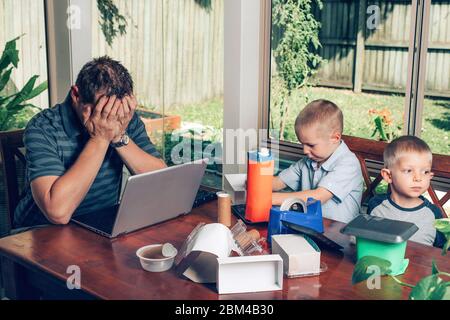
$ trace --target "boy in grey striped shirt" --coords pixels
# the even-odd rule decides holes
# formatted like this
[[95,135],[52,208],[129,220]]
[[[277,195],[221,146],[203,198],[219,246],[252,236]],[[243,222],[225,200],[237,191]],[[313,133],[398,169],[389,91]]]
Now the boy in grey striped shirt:
[[389,194],[377,196],[370,200],[368,207],[368,214],[394,220],[410,222],[416,224],[419,229],[409,240],[431,246],[433,245],[442,247],[444,240],[442,233],[437,233],[434,224],[435,219],[442,218],[442,214],[438,208],[421,195],[429,188],[431,179],[433,175],[431,171],[432,165],[432,154],[428,145],[420,139],[414,136],[403,136],[392,141],[386,148],[384,152],[384,161],[385,167],[381,172],[383,179],[390,185],[390,190]]

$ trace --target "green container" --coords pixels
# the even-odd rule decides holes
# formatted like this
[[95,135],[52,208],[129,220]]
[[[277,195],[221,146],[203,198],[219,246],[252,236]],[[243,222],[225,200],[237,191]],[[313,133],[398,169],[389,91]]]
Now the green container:
[[391,263],[390,270],[391,270],[390,274],[396,276],[404,273],[409,263],[409,259],[404,259],[407,244],[407,240],[399,243],[391,243],[383,242],[357,237],[356,245],[357,247],[357,260],[359,260],[365,256],[374,256],[388,261]]

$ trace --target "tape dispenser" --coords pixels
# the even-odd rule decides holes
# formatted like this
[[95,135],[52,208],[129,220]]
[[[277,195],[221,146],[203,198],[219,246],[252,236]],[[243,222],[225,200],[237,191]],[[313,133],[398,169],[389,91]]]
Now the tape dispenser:
[[300,226],[311,229],[319,233],[324,233],[321,202],[309,197],[306,203],[302,200],[298,198],[288,198],[283,202],[281,206],[273,206],[270,211],[270,218],[268,228],[267,242],[271,243],[271,236],[279,234],[291,234],[296,233],[291,228],[287,228],[283,223],[283,221],[291,224]]

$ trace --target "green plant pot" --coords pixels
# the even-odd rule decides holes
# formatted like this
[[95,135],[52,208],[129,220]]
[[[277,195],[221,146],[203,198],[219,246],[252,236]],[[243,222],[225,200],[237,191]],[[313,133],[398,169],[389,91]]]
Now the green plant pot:
[[391,270],[390,274],[396,276],[404,273],[409,263],[409,260],[404,258],[405,256],[407,241],[399,243],[389,243],[370,240],[363,238],[357,237],[356,248],[357,246],[357,260],[358,260],[365,256],[374,256],[388,261],[391,263],[390,270]]

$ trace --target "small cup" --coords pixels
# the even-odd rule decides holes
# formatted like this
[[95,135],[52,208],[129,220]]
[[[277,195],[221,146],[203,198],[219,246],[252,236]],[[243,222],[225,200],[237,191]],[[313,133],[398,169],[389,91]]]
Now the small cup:
[[217,193],[218,201],[218,223],[220,223],[228,227],[232,226],[231,225],[231,198],[229,193],[222,191]]
[[175,248],[172,256],[165,257],[162,253],[163,244],[155,244],[151,245],[145,246],[137,250],[136,255],[139,257],[142,268],[147,271],[154,272],[161,272],[169,270],[172,266],[175,258],[178,252]]

